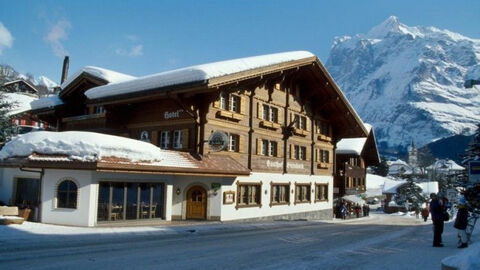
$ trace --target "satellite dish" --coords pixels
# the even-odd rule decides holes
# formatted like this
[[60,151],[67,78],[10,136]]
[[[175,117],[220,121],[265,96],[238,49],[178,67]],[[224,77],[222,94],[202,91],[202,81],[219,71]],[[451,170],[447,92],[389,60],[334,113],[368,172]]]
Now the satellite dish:
[[218,152],[223,150],[228,146],[229,140],[228,136],[225,132],[219,131],[214,131],[210,136],[208,140],[208,144],[210,149],[215,152]]

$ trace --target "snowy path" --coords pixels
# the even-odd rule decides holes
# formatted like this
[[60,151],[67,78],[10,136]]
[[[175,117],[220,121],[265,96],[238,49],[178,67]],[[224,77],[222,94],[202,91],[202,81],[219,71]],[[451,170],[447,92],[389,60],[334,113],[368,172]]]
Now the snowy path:
[[[180,227],[173,233],[155,233],[139,234],[138,228],[132,228],[133,233],[116,233],[107,237],[104,232],[94,239],[87,234],[82,236],[77,235],[63,236],[54,241],[38,243],[26,241],[15,248],[5,248],[4,244],[14,244],[15,236],[0,236],[0,243],[4,246],[0,252],[0,269],[190,269],[380,269],[384,270],[393,269],[440,269],[440,263],[443,258],[459,252],[456,246],[456,234],[451,224],[446,224],[444,236],[445,248],[431,248],[432,231],[431,224],[412,218],[379,214],[369,218],[325,223],[317,222],[298,222],[261,226],[260,224],[240,225],[231,224],[206,227],[199,226],[194,234]],[[81,244],[68,246],[69,241]]]

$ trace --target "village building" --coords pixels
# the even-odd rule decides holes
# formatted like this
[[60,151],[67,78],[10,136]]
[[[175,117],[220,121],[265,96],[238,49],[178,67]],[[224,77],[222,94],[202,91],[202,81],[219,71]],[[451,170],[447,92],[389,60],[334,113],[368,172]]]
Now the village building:
[[[46,139],[49,135],[39,133],[36,144],[45,148],[30,147],[21,153],[2,150],[0,165],[4,167],[0,184],[0,200],[10,204],[21,203],[15,195],[30,190],[37,209],[35,216],[40,222],[86,226],[92,226],[112,222],[195,219],[220,221],[262,219],[332,218],[334,177],[336,173],[335,146],[341,139],[366,137],[368,142],[371,134],[316,56],[308,52],[301,51],[251,57],[199,65],[137,78],[108,70],[92,67],[86,68],[63,81],[59,95],[32,102],[32,113],[39,119],[55,125],[60,132],[56,142]],[[78,157],[78,148],[83,149],[82,136],[96,140],[93,132],[114,135],[116,139],[101,139],[101,141],[118,141],[122,147],[133,144],[119,139],[147,142],[150,147],[159,151],[140,159],[96,148],[90,152],[92,158]],[[361,154],[365,158],[364,167],[377,155],[376,146],[370,144]],[[62,143],[63,131],[85,131],[84,135],[76,133],[68,143]],[[60,147],[48,147],[50,143]],[[19,145],[26,142],[16,141]]]
[[339,203],[343,203],[345,200],[348,203],[363,204],[364,200],[360,196],[366,196],[366,185],[367,167],[378,165],[380,162],[379,154],[376,146],[376,142],[373,129],[370,125],[364,124],[368,132],[367,137],[357,138],[342,138],[336,145],[336,173],[334,179],[334,199],[337,199]]

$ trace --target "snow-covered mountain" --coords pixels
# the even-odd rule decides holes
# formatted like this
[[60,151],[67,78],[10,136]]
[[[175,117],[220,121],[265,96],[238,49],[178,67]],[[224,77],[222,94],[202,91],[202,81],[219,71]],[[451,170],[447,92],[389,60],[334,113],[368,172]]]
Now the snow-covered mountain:
[[[30,83],[38,88],[44,87],[48,93],[43,93],[45,91],[39,91],[43,94],[53,93],[54,88],[59,86],[57,83],[47,77],[43,76],[39,76],[36,78],[32,75],[25,75],[18,72],[13,68],[9,66],[4,65],[0,65],[0,85],[6,82],[22,79]],[[37,90],[42,90],[41,88]]]
[[469,79],[480,79],[475,77],[480,75],[480,40],[469,38],[447,30],[441,30],[434,27],[411,27],[399,22],[397,17],[392,16],[379,25],[374,27],[366,34],[351,36],[336,37],[326,64],[329,71],[364,121],[373,124],[381,149],[409,145],[413,139],[417,145],[422,145],[443,137],[459,134],[471,134],[476,128],[476,123],[480,122],[480,87],[464,88],[465,81]]
[[43,76],[40,76],[35,79],[36,85],[43,86],[45,86],[51,92],[52,92],[54,88],[59,86],[57,83],[47,77]]

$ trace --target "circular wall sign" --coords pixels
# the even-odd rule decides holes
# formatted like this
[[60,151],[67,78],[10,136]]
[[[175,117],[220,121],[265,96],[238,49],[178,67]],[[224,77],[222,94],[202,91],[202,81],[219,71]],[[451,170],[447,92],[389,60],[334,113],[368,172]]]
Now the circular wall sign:
[[225,149],[227,147],[229,140],[227,134],[221,131],[214,131],[210,136],[208,140],[208,144],[210,149],[215,152],[221,151]]

